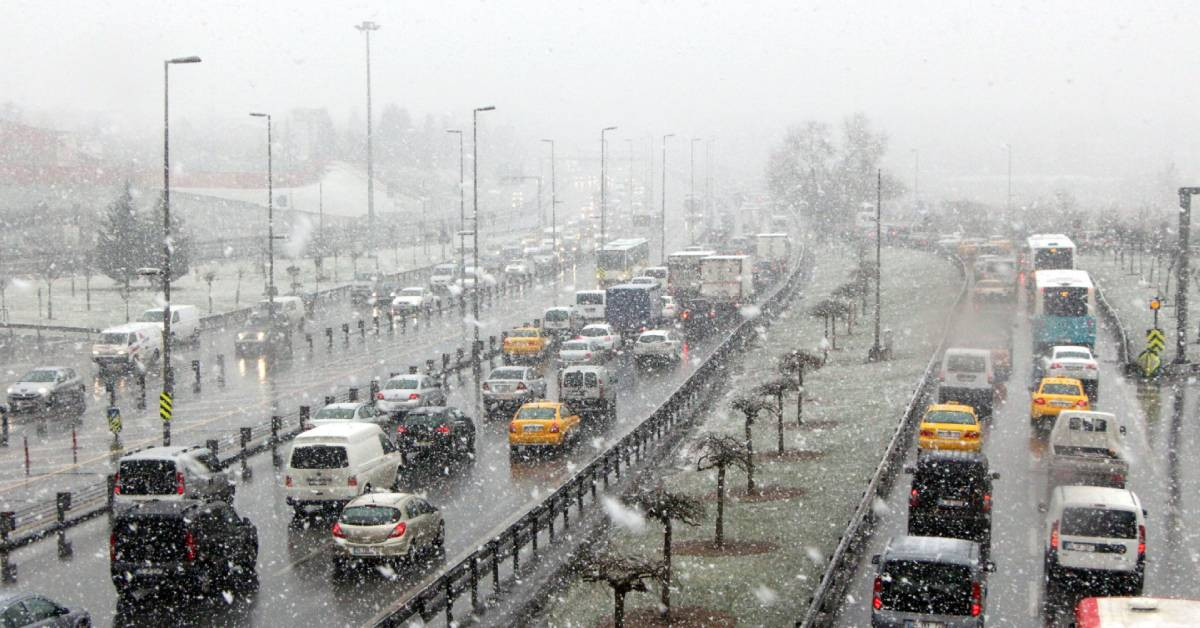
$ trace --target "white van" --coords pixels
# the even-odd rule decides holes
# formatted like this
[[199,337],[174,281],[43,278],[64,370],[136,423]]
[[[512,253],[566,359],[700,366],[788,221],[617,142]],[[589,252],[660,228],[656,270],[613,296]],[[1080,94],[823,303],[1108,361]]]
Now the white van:
[[582,290],[576,292],[575,305],[575,310],[584,322],[603,321],[606,319],[606,292],[603,290]]
[[[172,341],[176,342],[182,339],[187,342],[198,342],[200,334],[200,318],[198,309],[193,305],[180,305],[172,304],[170,308],[171,314],[171,325]],[[152,308],[144,311],[138,321],[155,323],[161,331],[164,318],[164,308]]]
[[[302,328],[305,316],[305,309],[303,301],[300,296],[278,296],[274,298],[274,304],[277,316],[284,316],[290,324],[298,328]],[[268,305],[269,301],[265,299],[259,302],[258,307],[259,311],[265,315],[268,309]]]
[[[1052,493],[1044,528],[1045,578],[1048,584],[1057,586],[1076,574],[1083,583],[1093,583],[1106,575],[1119,582],[1130,595],[1141,595],[1144,580],[1147,543],[1144,511],[1137,495],[1127,489],[1074,485],[1057,487]],[[1085,590],[1085,596],[1094,592]]]
[[100,333],[92,348],[92,359],[102,371],[128,371],[135,370],[143,373],[160,359],[162,347],[162,326],[156,323],[134,322],[106,329]]
[[938,403],[957,402],[972,406],[981,418],[991,417],[994,403],[994,370],[990,352],[982,349],[956,348],[948,348],[944,354],[939,376]]
[[348,422],[319,426],[298,435],[291,450],[285,478],[286,501],[300,516],[307,506],[343,505],[350,500],[373,489],[388,489],[396,485],[403,459],[397,448],[377,424]]

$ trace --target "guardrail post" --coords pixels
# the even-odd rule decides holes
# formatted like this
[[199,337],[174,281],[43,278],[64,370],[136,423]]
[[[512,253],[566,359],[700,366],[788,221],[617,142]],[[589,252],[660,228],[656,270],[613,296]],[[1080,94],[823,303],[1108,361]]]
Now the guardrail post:
[[390,335],[395,333],[395,315],[389,311],[388,314],[389,333]]
[[378,378],[372,378],[369,384],[369,396],[368,403],[375,404],[377,400],[380,389],[380,383]]
[[252,436],[252,427],[241,427],[239,430],[239,437],[241,450],[240,454],[241,462],[241,471],[243,479],[248,479],[251,473],[248,464],[248,446]]
[[453,607],[454,598],[452,595],[452,589],[450,579],[449,577],[443,577],[443,584],[444,594],[446,598],[445,611],[445,617],[447,626],[454,626],[453,615],[452,611]]
[[193,393],[198,395],[201,391],[201,365],[199,360],[191,360],[191,366],[194,376]]
[[206,447],[209,451],[211,455],[219,461],[219,440],[215,439],[208,439],[205,441]]
[[30,475],[30,466],[31,466],[29,449],[27,436],[23,435],[24,460],[25,476],[28,478]]
[[443,374],[449,369],[450,359],[450,355],[447,353],[441,353],[441,370]]
[[[360,339],[365,339],[365,321],[361,319],[357,320],[357,325],[360,335]],[[377,314],[376,317],[377,320]]]
[[105,391],[109,398],[109,406],[116,406],[116,395],[115,386],[112,381],[105,381]]
[[344,345],[348,346],[350,341],[349,337],[350,331],[350,327],[349,323],[343,323],[341,327],[343,332],[344,338]]
[[9,442],[9,434],[10,430],[9,415],[7,411],[0,412],[0,446],[7,447]]
[[312,334],[306,331],[305,335],[305,339],[310,355],[313,351],[313,341]]
[[324,398],[324,405],[328,405],[332,404],[336,402],[336,395],[326,395]]
[[465,351],[461,346],[456,349],[456,366],[459,371],[461,377],[461,370],[464,365],[464,361]]
[[[226,382],[225,375],[225,356],[221,354],[216,355],[217,369],[217,380],[218,386],[223,388]],[[311,335],[308,335],[309,339],[310,350],[311,352]]]
[[327,351],[331,351],[333,347],[333,327],[325,327],[325,334],[327,338]]
[[549,514],[547,523],[548,535],[549,540],[553,545],[555,534],[555,530],[554,521],[556,517],[555,507],[558,502],[558,497],[556,496],[549,499],[549,509],[548,507]]
[[106,503],[106,509],[110,522],[110,524],[115,514],[114,507],[115,498],[116,478],[115,474],[106,474],[105,478],[107,491],[105,499]]
[[310,416],[310,406],[306,405],[299,406],[299,421],[301,432],[307,429]]
[[406,334],[407,328],[407,316],[403,314],[400,318],[401,334]]
[[534,509],[531,530],[531,554],[532,558],[536,559],[538,550],[538,544],[539,526],[542,509],[540,508]]
[[[137,381],[138,381],[139,395],[136,404],[137,409],[146,409],[146,378],[145,373],[139,373]],[[115,389],[113,389],[110,398],[110,405],[115,406]]]
[[348,402],[357,402],[359,395],[358,396],[359,389],[356,387],[352,387],[348,389]]
[[512,539],[513,555],[512,553],[514,578],[519,570],[519,552],[520,548],[519,539],[520,534],[519,521],[513,528]]
[[0,578],[6,583],[11,583],[16,581],[17,577],[17,565],[10,563],[9,550],[9,536],[15,529],[15,512],[9,511],[0,512]]
[[469,571],[470,575],[470,602],[472,611],[478,609],[478,583],[479,579],[478,564],[478,560],[474,552],[470,557]]
[[56,495],[56,509],[57,545],[58,555],[61,560],[70,557],[73,553],[73,549],[72,544],[66,539],[66,515],[71,506],[71,492],[58,492]]
[[272,455],[272,463],[274,467],[279,467],[282,463],[282,459],[278,452],[277,448],[280,442],[279,437],[279,432],[282,427],[283,417],[278,415],[272,415],[270,422],[270,439],[269,443]]
[[429,358],[426,362],[426,369],[427,373],[432,374],[435,368],[435,360]]
[[[569,517],[570,503],[570,497],[569,492],[564,494],[563,513],[563,528],[564,532],[569,531],[570,527]],[[580,485],[580,489],[577,493],[580,501],[580,507],[582,507],[582,485]]]
[[[499,565],[499,544],[498,540],[494,539],[488,542],[491,547],[491,564],[493,579],[493,586],[494,594],[498,595],[500,592]],[[8,546],[6,542],[4,546]]]

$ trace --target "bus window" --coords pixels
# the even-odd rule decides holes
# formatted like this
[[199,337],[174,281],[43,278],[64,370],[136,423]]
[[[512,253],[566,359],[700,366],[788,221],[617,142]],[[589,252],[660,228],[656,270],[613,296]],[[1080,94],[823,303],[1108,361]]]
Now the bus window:
[[1040,270],[1073,269],[1073,249],[1064,247],[1062,248],[1040,248],[1035,251],[1034,268]]
[[1088,289],[1072,287],[1057,287],[1043,289],[1043,311],[1045,315],[1059,317],[1080,317],[1088,315]]
[[624,251],[616,251],[602,250],[598,252],[598,265],[602,268],[608,270],[623,270],[626,264],[625,260],[626,256]]

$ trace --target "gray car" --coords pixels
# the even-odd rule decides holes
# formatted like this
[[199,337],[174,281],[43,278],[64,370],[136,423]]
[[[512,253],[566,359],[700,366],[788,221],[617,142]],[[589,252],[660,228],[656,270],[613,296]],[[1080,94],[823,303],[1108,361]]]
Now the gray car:
[[607,361],[609,353],[599,339],[580,337],[566,341],[561,344],[556,364],[561,368],[574,365],[601,365]]
[[440,381],[432,375],[418,374],[399,375],[386,380],[376,398],[376,406],[379,411],[393,415],[401,414],[415,407],[446,404],[446,395]]
[[492,370],[488,377],[480,386],[487,416],[491,416],[495,412],[513,411],[524,403],[546,398],[547,382],[534,368],[525,366],[502,366]]
[[9,593],[0,596],[0,624],[6,628],[33,627],[80,628],[91,626],[90,614],[83,610],[71,610],[41,595],[26,593]]
[[371,423],[376,424],[386,429],[390,424],[390,414],[379,410],[371,404],[363,402],[342,402],[327,405],[316,412],[311,418],[309,422],[312,426],[316,426],[354,421]]
[[947,628],[983,627],[985,621],[987,588],[986,575],[995,569],[993,563],[982,558],[980,544],[970,541],[938,537],[898,536],[890,539],[882,554],[872,556],[872,563],[879,566],[873,587],[872,626],[904,628],[921,625],[934,625]]
[[50,412],[70,410],[82,413],[86,408],[87,393],[85,384],[74,369],[65,367],[41,367],[28,372],[7,389],[7,395],[9,410],[12,414]]
[[147,501],[219,500],[232,503],[236,487],[218,459],[210,450],[200,446],[181,447],[171,446],[167,447],[154,447],[128,454],[120,459],[114,485],[114,501],[120,506]]

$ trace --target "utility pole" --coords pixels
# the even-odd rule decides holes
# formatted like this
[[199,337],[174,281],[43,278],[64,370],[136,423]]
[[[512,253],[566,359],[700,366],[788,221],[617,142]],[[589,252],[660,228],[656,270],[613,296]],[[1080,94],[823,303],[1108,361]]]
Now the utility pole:
[[555,284],[554,297],[554,304],[557,305],[559,291],[558,286],[560,271],[560,258],[557,243],[556,208],[558,203],[556,195],[555,144],[553,139],[542,139],[541,142],[548,143],[550,147],[551,155],[551,189],[552,193],[551,210],[552,248],[554,263],[554,280]]
[[464,175],[464,143],[462,130],[456,129],[448,129],[446,132],[450,134],[454,134],[458,136],[460,148],[460,179],[459,183],[460,193],[460,222],[458,232],[459,238],[458,255],[459,263],[458,274],[460,278],[464,278],[465,266],[465,243],[462,235],[465,230],[465,198]]
[[662,139],[662,201],[660,213],[661,245],[661,257],[660,261],[662,265],[666,265],[667,260],[666,243],[666,214],[665,210],[666,202],[666,190],[667,164],[666,160],[667,152],[667,139],[675,136],[673,134],[665,134]]
[[634,171],[633,173],[634,163],[634,152],[633,139],[626,139],[629,149],[629,163],[628,184],[626,198],[629,205],[628,213],[632,224],[634,214],[633,195]]
[[597,261],[599,261],[599,251],[605,246],[606,239],[606,145],[605,134],[609,131],[616,130],[616,126],[605,127],[601,131],[601,226],[600,240],[595,248],[596,250]]
[[690,186],[689,197],[687,207],[687,221],[689,237],[689,244],[695,244],[695,207],[694,170],[695,144],[702,138],[691,138],[690,147]]
[[1176,312],[1177,316],[1176,343],[1177,348],[1174,363],[1179,365],[1187,363],[1188,292],[1190,281],[1190,249],[1189,251],[1191,197],[1195,194],[1200,194],[1200,187],[1186,187],[1178,189],[1180,211],[1179,218]]
[[1011,144],[1006,143],[1005,145],[1007,153],[1007,189],[1006,212],[1008,214],[1008,218],[1011,219],[1012,211],[1012,149]]
[[884,359],[884,352],[880,342],[881,328],[881,233],[882,177],[881,170],[877,170],[876,233],[876,255],[875,280],[874,343],[869,353],[869,360],[878,361]]
[[370,232],[370,242],[375,243],[375,215],[373,199],[373,169],[372,124],[371,79],[370,46],[370,33],[381,28],[378,24],[371,21],[365,21],[354,27],[365,35],[366,50],[366,115],[367,183],[368,227]]
[[[495,110],[495,106],[487,106],[473,109],[473,116],[473,234],[473,278],[472,282],[473,300],[473,336],[472,355],[478,355],[479,337],[480,274],[478,261],[479,233],[478,178],[478,159],[477,120],[479,112]],[[465,275],[463,281],[465,287]]]

